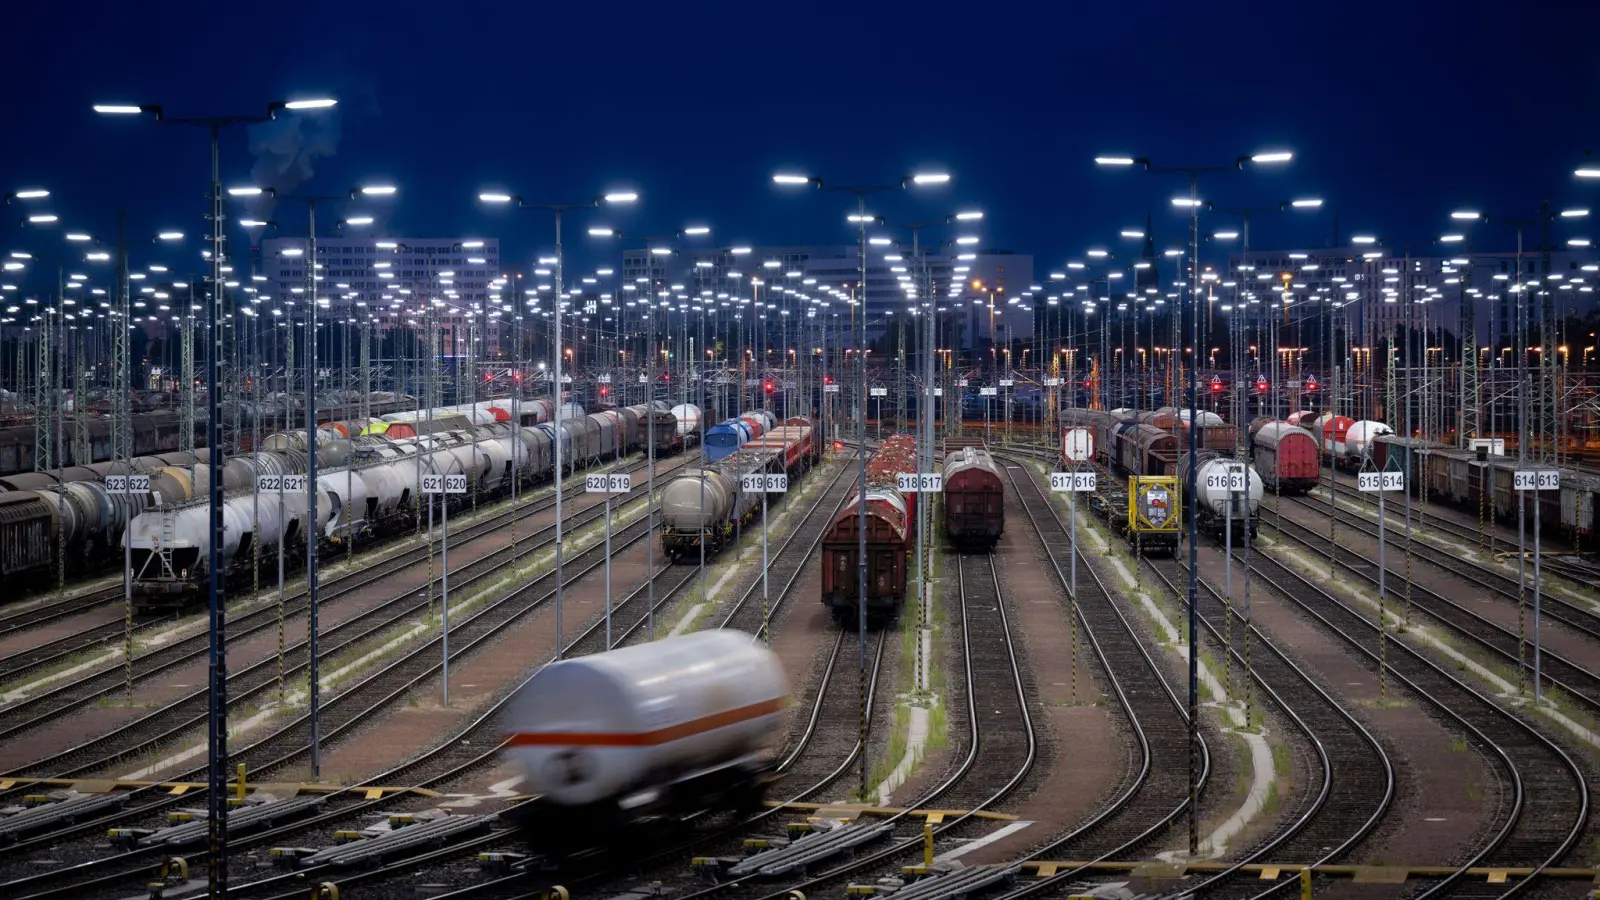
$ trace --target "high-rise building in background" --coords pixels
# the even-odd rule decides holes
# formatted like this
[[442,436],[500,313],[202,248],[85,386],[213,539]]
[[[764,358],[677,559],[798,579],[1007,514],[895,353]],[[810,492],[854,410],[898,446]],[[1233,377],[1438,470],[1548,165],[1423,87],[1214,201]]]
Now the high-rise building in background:
[[[441,300],[439,324],[447,349],[459,339],[458,328],[469,318],[493,321],[499,314],[490,283],[501,274],[499,240],[494,238],[399,238],[362,236],[317,238],[318,298],[326,301],[321,308],[331,319],[359,319],[366,314],[380,327],[400,321],[395,308],[417,310],[425,295]],[[269,238],[260,242],[261,274],[267,278],[260,293],[267,298],[303,302],[308,286],[305,238]],[[491,352],[495,349],[492,329],[487,330],[485,350]]]
[[[632,295],[648,290],[657,303],[670,298],[674,304],[691,304],[697,299],[721,303],[758,294],[763,300],[791,298],[796,306],[841,322],[839,329],[848,330],[852,299],[861,297],[858,245],[774,246],[708,250],[686,248],[669,254],[662,248],[630,250],[624,253],[623,284]],[[1033,283],[1033,257],[1001,250],[964,250],[958,254],[924,251],[926,276],[941,307],[953,313],[959,350],[989,346],[992,336],[1004,341],[1028,339],[1034,335],[1033,309],[1023,296]],[[868,338],[876,343],[913,309],[907,287],[918,284],[918,265],[908,246],[869,245],[865,297]]]

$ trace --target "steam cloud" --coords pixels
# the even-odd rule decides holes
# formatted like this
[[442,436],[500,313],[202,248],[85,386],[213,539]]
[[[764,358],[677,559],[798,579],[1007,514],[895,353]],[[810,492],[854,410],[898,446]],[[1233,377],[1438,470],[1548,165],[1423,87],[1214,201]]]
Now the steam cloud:
[[[290,192],[313,177],[318,161],[336,154],[340,133],[337,113],[331,110],[313,115],[284,114],[272,121],[251,126],[249,130],[249,147],[256,160],[252,169],[252,183],[261,187],[270,187],[281,193]],[[270,197],[263,197],[257,215],[269,217],[275,204]]]

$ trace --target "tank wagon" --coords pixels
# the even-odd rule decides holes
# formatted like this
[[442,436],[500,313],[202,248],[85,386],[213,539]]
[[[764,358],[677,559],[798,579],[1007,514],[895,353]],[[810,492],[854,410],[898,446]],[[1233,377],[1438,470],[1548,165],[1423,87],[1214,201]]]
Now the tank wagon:
[[769,412],[758,410],[729,418],[707,430],[704,439],[704,453],[708,461],[713,461],[733,453],[750,441],[760,437],[776,425],[776,418]]
[[[1213,451],[1200,451],[1196,457],[1193,502],[1196,516],[1196,528],[1201,533],[1223,540],[1231,526],[1233,540],[1243,540],[1246,530],[1252,539],[1257,535],[1259,506],[1263,495],[1263,483],[1254,466],[1245,461]],[[1179,485],[1189,485],[1189,456],[1185,454],[1179,458]],[[1234,466],[1243,466],[1245,481],[1243,490],[1230,490]]]
[[870,622],[892,618],[905,598],[907,553],[911,519],[915,514],[916,494],[902,494],[898,488],[898,475],[916,472],[916,448],[914,438],[900,433],[884,440],[868,462],[865,495],[859,492],[829,523],[822,538],[822,601],[840,622],[847,624],[858,622],[859,584],[859,519],[863,504],[866,510],[867,593],[865,602]]
[[671,559],[681,559],[690,555],[697,561],[703,543],[707,557],[721,551],[735,536],[737,527],[754,521],[761,513],[762,494],[742,490],[742,475],[756,473],[786,473],[792,485],[812,464],[813,430],[807,425],[779,427],[748,445],[701,468],[687,470],[669,480],[661,492],[663,549]]
[[[181,444],[181,418],[178,412],[164,407],[171,405],[164,394],[150,393],[134,397],[130,419],[132,455],[138,457],[178,451]],[[271,434],[304,422],[303,406],[292,396],[287,420],[283,401],[223,407],[220,418],[230,427],[236,408],[240,415],[240,436],[243,449],[249,451],[251,434]],[[109,412],[110,402],[92,404],[102,415],[92,417],[88,424],[88,454],[82,460],[74,457],[72,440],[56,445],[56,461],[67,468],[111,461],[119,450],[112,445],[110,421],[103,414]],[[31,423],[0,427],[0,476],[35,470],[35,428]],[[391,413],[414,405],[412,398],[385,392],[372,393],[369,408],[376,415]],[[318,407],[319,422],[351,422],[359,413],[359,404],[339,403]],[[204,410],[197,410],[194,438],[197,445],[205,444]],[[64,435],[72,435],[77,426],[70,419],[62,425]]]
[[[508,420],[411,437],[389,437],[395,429],[344,439],[319,437],[316,509],[308,509],[304,490],[257,492],[258,476],[301,474],[307,470],[303,435],[280,435],[265,443],[279,448],[227,460],[223,473],[227,543],[218,549],[230,578],[244,576],[257,556],[275,565],[278,554],[298,566],[308,531],[316,529],[318,543],[330,546],[369,542],[412,527],[421,499],[420,485],[423,474],[465,474],[468,493],[445,500],[457,506],[509,494],[513,474],[529,484],[553,476],[556,441],[561,442],[563,467],[575,469],[637,450],[644,430],[630,427],[620,410],[529,427],[520,427]],[[132,524],[111,534],[118,549],[126,539],[133,554],[135,602],[143,611],[179,607],[197,601],[208,578],[209,540],[205,463],[197,465],[193,480],[186,469],[157,460],[135,460],[134,470],[151,474],[151,492],[123,501],[133,505],[119,514]],[[441,412],[435,421],[461,415]],[[0,521],[0,541],[5,540],[6,525]]]
[[529,790],[539,797],[523,820],[536,844],[567,846],[610,836],[618,828],[710,810],[750,811],[759,807],[773,772],[777,739],[789,693],[782,667],[774,654],[745,634],[717,629],[551,663],[538,671],[510,700],[505,754],[524,771]]

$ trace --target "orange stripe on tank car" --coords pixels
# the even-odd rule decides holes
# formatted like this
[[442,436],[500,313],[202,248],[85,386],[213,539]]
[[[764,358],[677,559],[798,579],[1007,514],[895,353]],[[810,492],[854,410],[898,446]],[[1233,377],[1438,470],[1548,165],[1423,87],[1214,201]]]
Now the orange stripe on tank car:
[[509,735],[508,740],[509,746],[594,746],[631,747],[660,745],[781,711],[785,702],[782,697],[717,713],[653,731],[624,733],[568,732],[520,732]]

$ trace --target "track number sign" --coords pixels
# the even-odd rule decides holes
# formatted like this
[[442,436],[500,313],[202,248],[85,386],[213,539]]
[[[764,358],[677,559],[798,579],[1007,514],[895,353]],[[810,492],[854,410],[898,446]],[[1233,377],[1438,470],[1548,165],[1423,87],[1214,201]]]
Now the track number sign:
[[1091,472],[1055,472],[1050,474],[1050,482],[1051,490],[1055,492],[1092,492],[1096,490],[1096,473]]
[[980,387],[980,396],[997,396],[999,390],[995,387]]
[[628,493],[631,489],[631,474],[627,473],[603,473],[585,475],[585,491],[593,493]]
[[1061,386],[1063,382],[1060,377],[1046,377],[1043,384],[1047,387],[1057,387]]
[[1560,478],[1559,470],[1523,470],[1514,472],[1514,489],[1519,491],[1534,490],[1558,490]]
[[999,386],[1004,387],[1013,387],[1015,383],[1014,379],[1008,379],[999,379]]
[[257,491],[263,493],[283,491],[288,492],[295,492],[304,491],[306,487],[306,475],[257,475]]
[[824,393],[838,393],[841,387],[837,384],[826,384],[824,387]]
[[145,493],[150,490],[150,480],[148,475],[108,475],[105,479],[105,486],[108,493],[113,494],[130,494]]
[[1385,471],[1383,472],[1363,472],[1358,475],[1358,489],[1362,492],[1387,492],[1404,490],[1404,473],[1396,471]]
[[423,474],[422,479],[422,493],[427,494],[463,494],[466,490],[466,474]]
[[900,473],[897,477],[897,487],[903,493],[942,493],[942,473]]
[[873,387],[868,390],[871,397],[886,397],[888,392],[886,387]]
[[1206,489],[1225,490],[1231,493],[1242,492],[1246,490],[1248,484],[1246,471],[1243,465],[1229,465],[1221,472],[1208,473],[1206,477]]
[[597,376],[597,383],[604,384],[609,384],[612,382],[612,378],[610,374],[601,374]]
[[751,493],[782,493],[787,492],[788,486],[787,475],[782,473],[746,473],[741,476],[741,487],[744,492]]

